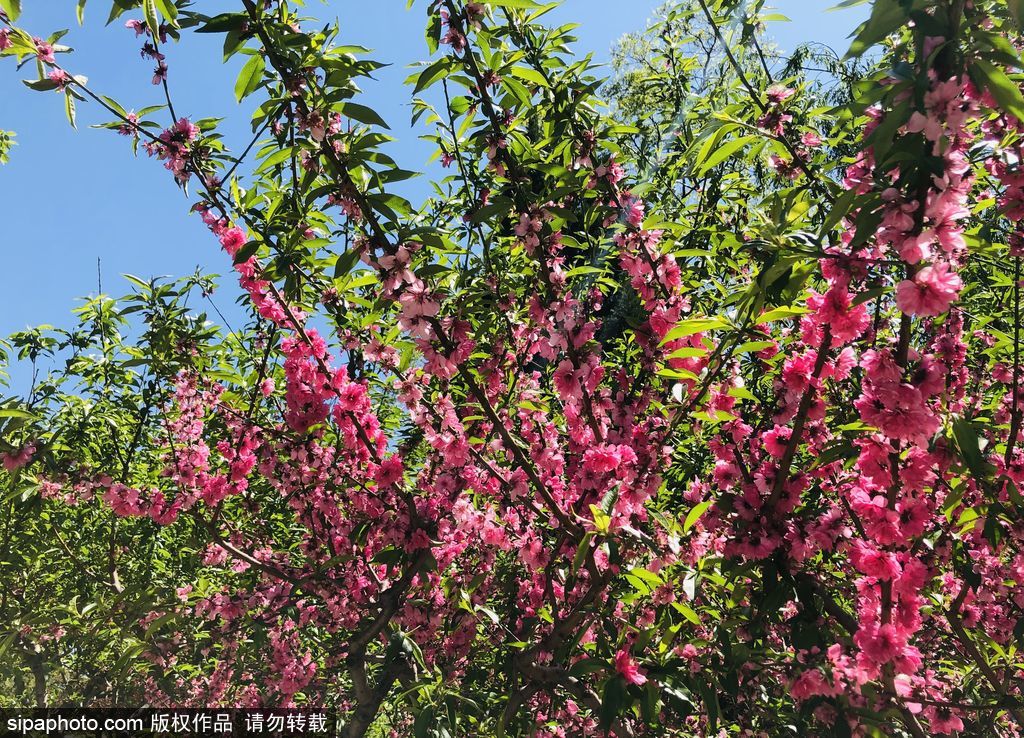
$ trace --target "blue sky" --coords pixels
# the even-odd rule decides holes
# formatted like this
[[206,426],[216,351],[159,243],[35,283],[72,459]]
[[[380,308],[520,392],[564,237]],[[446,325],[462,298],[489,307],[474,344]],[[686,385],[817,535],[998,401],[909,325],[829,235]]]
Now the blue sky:
[[[158,162],[133,157],[127,140],[108,131],[90,129],[88,124],[108,119],[96,105],[81,103],[77,132],[65,122],[61,95],[29,91],[19,80],[32,72],[17,73],[10,59],[0,61],[0,127],[18,134],[9,165],[0,168],[0,256],[4,267],[0,281],[0,335],[42,323],[70,327],[78,296],[96,292],[96,262],[101,259],[104,291],[118,296],[129,290],[120,273],[144,276],[189,274],[197,267],[226,275],[231,268],[199,221],[187,213],[189,206]],[[331,0],[307,5],[310,14],[324,19],[341,18],[343,42],[373,48],[373,58],[393,63],[364,86],[363,102],[377,109],[390,124],[397,139],[388,152],[406,169],[421,169],[431,151],[409,127],[408,89],[402,86],[409,64],[427,57],[423,37],[425,1],[420,0],[407,12],[405,0]],[[92,0],[87,7],[85,27],[76,26],[73,0],[25,0],[21,26],[41,36],[63,27],[71,29],[64,41],[76,49],[64,62],[74,73],[87,75],[93,88],[134,109],[161,102],[159,89],[150,85],[152,64],[138,56],[139,43],[120,21],[103,27],[110,0]],[[221,65],[220,36],[187,34],[187,43],[169,46],[170,81],[178,114],[193,117],[226,117],[228,139],[245,143],[249,113],[235,104],[231,88],[243,58]],[[605,62],[617,37],[642,28],[658,3],[654,0],[567,0],[547,17],[551,23],[580,22],[578,51]],[[793,21],[773,24],[770,32],[784,51],[803,41],[819,41],[845,52],[848,35],[867,13],[865,7],[829,12],[836,0],[776,0],[773,5]],[[216,300],[228,314],[235,293],[227,277]],[[195,6],[211,14],[237,4],[220,0],[199,0]],[[12,371],[14,392],[27,388],[27,371]]]

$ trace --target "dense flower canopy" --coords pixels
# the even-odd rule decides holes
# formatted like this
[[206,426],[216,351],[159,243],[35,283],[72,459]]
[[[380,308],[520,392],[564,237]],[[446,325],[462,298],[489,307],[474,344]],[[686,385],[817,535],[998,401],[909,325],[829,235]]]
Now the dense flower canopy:
[[[411,175],[386,154],[385,121],[358,101],[358,81],[379,67],[288,0],[241,0],[212,18],[186,0],[115,0],[109,17],[137,36],[165,104],[133,111],[101,93],[102,81],[75,76],[71,50],[19,26],[19,1],[0,0],[0,54],[37,72],[28,87],[64,98],[70,120],[83,100],[110,115],[105,126],[163,165],[234,271],[250,321],[237,329],[217,328],[194,306],[215,288],[203,274],[172,283],[135,279],[131,296],[89,300],[74,331],[25,331],[4,344],[34,366],[56,356],[63,365],[1,405],[0,690],[12,704],[327,706],[340,710],[346,736],[432,736],[1021,735],[1024,712],[1024,522],[1020,332],[1024,197],[1020,3],[992,0],[876,0],[846,60],[810,46],[784,58],[764,41],[761,2],[682,0],[666,5],[650,28],[620,44],[615,78],[604,84],[571,52],[571,27],[545,28],[544,7],[530,0],[425,0],[428,60],[411,75],[414,118],[438,148],[435,195],[417,207],[389,190]],[[223,35],[226,56],[247,56],[234,92],[257,100],[252,142],[225,142],[215,121],[174,110],[174,41],[189,32]]]

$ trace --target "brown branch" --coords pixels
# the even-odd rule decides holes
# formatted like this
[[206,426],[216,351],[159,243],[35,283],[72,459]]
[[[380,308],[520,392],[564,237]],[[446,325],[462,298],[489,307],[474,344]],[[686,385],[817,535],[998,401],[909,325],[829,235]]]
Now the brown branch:
[[784,486],[788,479],[790,470],[798,447],[801,441],[808,415],[818,389],[816,385],[826,364],[832,340],[830,327],[826,325],[816,359],[811,378],[798,407],[795,420],[791,434],[780,463],[766,507],[770,509],[776,504],[781,496]]

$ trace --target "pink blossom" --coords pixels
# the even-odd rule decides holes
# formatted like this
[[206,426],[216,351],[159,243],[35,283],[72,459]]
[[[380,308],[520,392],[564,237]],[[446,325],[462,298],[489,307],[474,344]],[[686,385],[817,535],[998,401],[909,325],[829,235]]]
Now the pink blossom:
[[588,467],[599,473],[609,472],[618,467],[622,457],[617,448],[609,446],[604,446],[587,450],[584,457],[584,464]]
[[163,60],[159,60],[157,66],[154,70],[154,73],[151,81],[153,85],[158,85],[164,82],[167,77],[168,68],[166,64]]
[[926,115],[916,110],[911,116],[907,124],[907,130],[912,133],[923,133],[926,138],[931,141],[939,141],[943,134],[943,123],[934,117]]
[[151,495],[150,502],[149,516],[155,522],[160,525],[169,525],[175,522],[183,505],[183,500],[177,497],[172,503],[168,504],[163,493],[158,490],[154,490]]
[[56,64],[54,46],[40,38],[35,38],[34,40],[37,58],[42,62],[46,64]]
[[402,459],[397,453],[382,461],[377,470],[375,477],[379,486],[384,487],[389,487],[396,484],[402,480],[404,472]]
[[63,91],[70,82],[72,82],[72,77],[65,71],[61,69],[53,69],[47,75],[48,79],[57,85],[57,90]]
[[872,544],[858,539],[853,544],[850,551],[850,558],[856,569],[864,574],[880,580],[892,580],[899,576],[901,568],[894,553],[880,550]]
[[118,127],[117,131],[121,135],[129,136],[127,135],[138,136],[139,129],[137,125],[138,121],[138,116],[135,112],[130,112],[125,115],[126,123]]
[[238,251],[248,240],[244,231],[240,228],[236,226],[225,231],[220,237],[220,243],[230,256],[234,256]]
[[863,626],[858,630],[854,637],[855,642],[869,659],[876,664],[883,664],[894,660],[899,656],[905,645],[905,641],[900,635],[894,625],[890,624],[881,625]]
[[125,28],[134,30],[136,37],[148,33],[148,28],[144,21],[137,19],[129,19],[125,24]]
[[806,146],[810,148],[816,148],[822,145],[822,140],[816,132],[808,131],[801,136],[801,142]]
[[802,701],[819,696],[833,696],[841,691],[833,688],[818,669],[812,668],[802,672],[790,685],[790,692],[794,699]]
[[111,507],[115,514],[122,516],[141,516],[146,515],[140,495],[139,490],[132,488],[120,483],[114,483],[104,495],[104,499]]
[[554,385],[556,390],[563,400],[578,399],[582,396],[582,392],[577,375],[576,371],[571,361],[567,359],[560,362],[554,373],[553,378]]
[[896,302],[901,311],[909,315],[936,316],[947,311],[951,303],[957,299],[962,283],[958,275],[951,270],[948,263],[940,262],[919,270],[912,280],[904,280],[896,288]]
[[615,654],[614,661],[616,671],[629,683],[637,685],[642,685],[647,682],[647,678],[645,670],[641,668],[626,648],[622,648]]
[[853,305],[853,298],[844,284],[836,284],[823,295],[813,293],[808,300],[808,307],[814,311],[812,318],[817,324],[829,326],[834,341],[838,344],[848,343],[862,334],[871,320],[865,304]]
[[777,105],[793,96],[797,90],[779,84],[775,84],[766,89],[766,97],[770,103]]
[[28,464],[32,459],[36,451],[35,444],[29,444],[15,451],[0,453],[0,461],[5,469],[10,472],[20,469]]
[[948,708],[943,708],[929,707],[927,711],[929,727],[936,734],[944,735],[963,731],[965,726],[961,718],[954,712]]

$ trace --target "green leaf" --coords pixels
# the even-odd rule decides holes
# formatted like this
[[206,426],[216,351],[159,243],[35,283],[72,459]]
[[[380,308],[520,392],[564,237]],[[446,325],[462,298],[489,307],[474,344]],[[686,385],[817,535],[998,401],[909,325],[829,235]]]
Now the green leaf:
[[21,0],[0,0],[0,7],[7,15],[11,22],[16,22],[21,13]]
[[979,436],[971,421],[966,419],[959,419],[953,423],[953,432],[961,457],[978,482],[982,483],[989,478],[994,470],[994,466],[987,462],[982,452]]
[[630,570],[630,574],[650,585],[652,589],[656,588],[664,584],[663,578],[657,574],[647,569],[639,567],[635,567]]
[[419,172],[395,168],[380,173],[380,180],[386,183],[390,183],[402,181],[421,176]]
[[628,695],[625,679],[617,674],[606,682],[601,702],[600,717],[600,724],[603,731],[609,729],[616,719],[628,707]]
[[111,6],[110,12],[106,21],[106,25],[109,25],[127,11],[132,10],[136,7],[134,3],[129,3],[128,0],[114,0]]
[[427,66],[418,76],[413,92],[414,96],[423,90],[428,88],[439,80],[446,76],[450,69],[450,58],[444,57]]
[[831,231],[850,211],[857,198],[858,194],[855,189],[849,189],[844,191],[832,204],[831,210],[823,223],[820,231],[819,240],[824,241],[826,237]]
[[390,130],[390,128],[377,112],[366,106],[351,102],[344,102],[341,107],[343,114],[352,119],[365,124],[377,126]]
[[755,318],[757,324],[766,323],[790,318],[808,313],[809,309],[802,307],[790,307],[779,307],[771,310]]
[[31,412],[20,408],[9,407],[7,408],[0,408],[0,418],[5,417],[16,418],[30,420],[39,420],[39,417]]
[[719,319],[691,319],[679,323],[666,334],[660,343],[663,345],[673,340],[712,330],[715,330],[728,327],[728,324]]
[[574,576],[579,570],[583,563],[590,548],[594,533],[593,531],[588,531],[582,538],[576,550],[573,561],[570,575]]
[[690,510],[685,519],[683,525],[683,531],[684,533],[688,532],[702,515],[710,508],[714,501],[709,500],[704,502],[700,503]]
[[680,602],[673,602],[672,604],[673,608],[679,612],[690,622],[695,625],[701,625],[701,621],[697,613],[692,608],[685,604]]
[[432,55],[438,50],[442,27],[442,21],[439,13],[432,13],[425,31],[425,37],[429,53]]
[[[876,161],[884,163],[888,160],[889,152],[900,139],[899,130],[909,119],[913,111],[908,101],[897,105],[887,112],[881,122],[867,138],[866,143],[870,144],[875,151]],[[870,201],[875,201],[875,197],[870,197]]]
[[78,0],[76,6],[76,13],[77,21],[80,26],[84,24],[84,12],[87,0]]
[[1018,84],[1011,80],[1003,70],[987,61],[979,60],[973,63],[969,70],[972,77],[991,93],[1003,111],[1011,114],[1019,120],[1024,120],[1024,97]]
[[177,8],[173,0],[155,0],[156,6],[164,17],[174,26],[176,27],[176,21],[178,14]]
[[138,287],[144,292],[148,292],[152,289],[152,285],[144,280],[130,273],[122,273],[122,277]]
[[525,106],[530,106],[531,95],[529,90],[521,83],[511,77],[504,77],[501,83],[509,92]]
[[148,639],[165,625],[177,619],[180,615],[176,612],[172,611],[170,612],[166,612],[153,620],[148,626],[144,634],[144,638]]
[[694,172],[695,176],[701,176],[706,172],[732,156],[745,146],[758,140],[758,137],[754,135],[746,135],[729,141],[722,145],[718,146],[710,156],[695,167]]
[[476,225],[489,220],[497,215],[505,215],[511,208],[511,202],[495,202],[479,208],[470,218],[470,223]]
[[195,33],[225,33],[231,31],[237,31],[242,28],[248,18],[244,13],[223,13],[209,19],[203,26],[195,29]]
[[251,240],[242,246],[235,255],[233,263],[237,264],[245,262],[250,258],[258,251],[260,244],[259,240]]
[[675,359],[701,357],[705,356],[709,353],[707,349],[696,347],[683,347],[672,352],[665,358],[670,359]]
[[0,641],[0,656],[3,656],[5,652],[9,649],[15,638],[19,634],[17,630],[13,630]]
[[[1024,30],[1024,0],[1008,0],[1009,9],[1019,29]],[[1024,622],[1023,618],[1021,622]]]
[[592,658],[585,658],[573,663],[569,670],[570,675],[577,678],[584,677],[590,674],[606,670],[608,663],[600,659]]
[[873,5],[872,13],[868,20],[859,27],[855,38],[846,55],[847,59],[860,56],[868,49],[884,39],[906,23],[909,18],[908,10],[904,7],[903,3],[889,0],[876,0]]
[[405,556],[403,549],[394,546],[390,546],[381,550],[373,557],[372,561],[376,563],[389,564],[395,564],[401,562]]
[[1000,64],[1004,67],[1017,69],[1022,67],[1020,55],[1015,46],[1003,35],[996,33],[979,33],[977,37],[981,44],[990,48],[987,52],[979,49],[980,55],[994,63]]
[[159,39],[159,30],[160,20],[159,15],[156,9],[155,0],[143,0],[143,10],[146,23],[154,39]]
[[257,173],[264,171],[287,161],[296,153],[296,149],[290,146],[286,146],[273,152],[262,161],[255,171]]
[[44,78],[43,79],[33,80],[22,80],[23,84],[32,89],[38,91],[51,91],[57,89],[57,84],[51,80]]
[[510,70],[513,75],[521,79],[539,86],[546,87],[550,84],[542,73],[534,69],[520,66],[515,66]]
[[74,99],[70,91],[65,93],[65,110],[67,119],[73,128],[77,128],[76,123],[76,107]]
[[665,368],[657,371],[657,376],[661,376],[673,379],[690,381],[699,382],[699,376],[691,371],[680,369]]
[[436,734],[432,729],[437,720],[435,707],[427,705],[419,714],[416,718],[413,725],[413,738],[436,738]]
[[476,605],[474,609],[477,612],[481,612],[489,618],[495,626],[501,626],[501,618],[490,608],[480,605]]
[[245,64],[240,72],[235,84],[234,90],[237,102],[239,102],[257,89],[262,81],[265,68],[265,61],[261,55],[258,54],[251,57]]
[[358,249],[352,249],[337,256],[334,274],[335,278],[348,274],[359,261],[360,254]]

